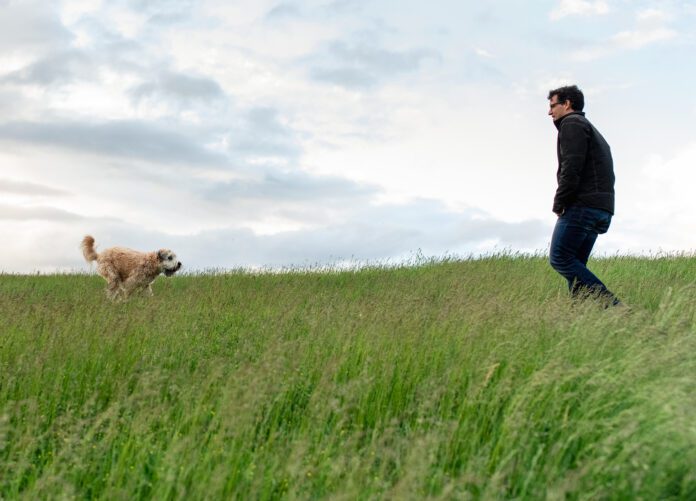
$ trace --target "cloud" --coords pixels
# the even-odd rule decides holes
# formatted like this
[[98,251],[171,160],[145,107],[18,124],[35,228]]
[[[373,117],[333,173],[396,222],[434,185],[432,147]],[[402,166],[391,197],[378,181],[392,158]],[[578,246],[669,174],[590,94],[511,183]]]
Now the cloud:
[[21,116],[22,113],[26,113],[30,106],[27,102],[27,99],[22,92],[16,89],[3,88],[0,85],[0,108],[3,114],[6,119],[12,117]]
[[426,60],[440,60],[441,56],[437,51],[425,48],[418,48],[406,50],[390,50],[378,47],[371,43],[362,42],[355,44],[349,44],[342,41],[337,41],[330,44],[322,55],[318,55],[319,62],[312,65],[310,73],[315,80],[327,82],[351,89],[365,89],[374,86],[381,81],[399,75],[417,71]]
[[482,49],[475,49],[468,51],[464,51],[457,56],[462,63],[460,74],[463,79],[470,82],[475,81],[491,81],[501,83],[505,81],[506,75],[494,61],[497,58],[492,54]]
[[260,235],[244,230],[223,230],[203,232],[192,238],[182,238],[176,242],[177,252],[186,255],[192,268],[267,266],[296,266],[328,263],[344,260],[368,261],[405,259],[419,250],[425,255],[440,256],[447,254],[469,254],[480,250],[507,247],[537,249],[545,245],[551,230],[540,222],[507,223],[488,218],[477,218],[468,213],[449,212],[439,204],[431,201],[417,201],[408,205],[366,206],[360,216],[332,225],[266,235]]
[[647,178],[643,188],[641,197],[650,197],[645,200],[655,199],[655,203],[645,203],[642,205],[662,218],[677,218],[687,222],[692,231],[688,232],[692,238],[696,235],[696,223],[692,217],[696,212],[696,198],[692,197],[693,187],[696,182],[696,173],[693,168],[696,163],[696,141],[675,152],[668,160],[658,157],[652,159],[643,170],[642,174]]
[[46,86],[58,83],[70,83],[83,78],[88,75],[94,76],[96,68],[93,60],[82,51],[72,50],[59,50],[5,76],[2,81],[15,84],[32,84]]
[[0,3],[0,8],[3,12],[0,16],[0,50],[6,52],[43,50],[67,44],[72,38],[71,32],[64,27],[58,18],[57,5],[37,0],[20,1],[7,1]]
[[294,160],[300,156],[301,150],[294,131],[288,124],[284,123],[278,110],[270,107],[255,107],[246,112],[241,127],[233,130],[227,136],[228,151],[235,156],[240,155],[249,159],[256,158]]
[[[303,172],[290,152],[284,150],[285,127],[272,110],[250,113],[259,132],[266,127],[279,135],[278,144],[273,144],[273,134],[262,135],[259,143],[246,143],[247,151],[239,151],[230,143],[228,152],[220,153],[223,163],[210,163],[207,158],[191,158],[189,162],[177,161],[177,151],[169,151],[170,161],[148,150],[136,151],[139,145],[129,144],[133,151],[124,156],[109,141],[109,136],[97,138],[107,144],[94,143],[92,135],[81,129],[67,127],[66,135],[79,143],[62,144],[64,137],[40,138],[43,142],[27,142],[7,157],[9,163],[30,156],[17,164],[12,176],[17,181],[45,180],[44,184],[63,187],[71,192],[70,207],[86,215],[93,213],[93,209],[103,216],[112,215],[156,229],[172,217],[176,217],[176,232],[190,232],[198,229],[228,225],[249,227],[259,231],[276,231],[327,223],[339,217],[344,219],[357,205],[368,204],[379,193],[376,186],[335,176],[323,176]],[[6,183],[0,186],[0,196],[3,185],[15,192],[37,187]],[[288,158],[284,164],[270,162],[269,158]],[[99,155],[83,156],[79,154],[95,152]],[[249,126],[243,123],[234,126],[241,129]],[[177,137],[167,138],[168,143],[176,142]],[[231,133],[234,140],[245,138]]]
[[644,9],[637,12],[636,17],[639,22],[664,22],[670,20],[671,16],[666,12],[662,10],[651,8],[647,8],[649,9]]
[[25,182],[6,179],[0,179],[0,193],[4,193],[33,196],[63,196],[67,194],[65,191],[42,185],[29,182]]
[[0,140],[26,143],[38,146],[48,146],[62,148],[84,153],[93,153],[115,157],[145,160],[158,163],[220,165],[225,165],[229,162],[226,156],[211,151],[199,145],[180,129],[157,123],[130,121],[115,121],[94,123],[62,121],[64,122],[12,122],[0,124]]
[[321,9],[323,13],[329,16],[344,16],[348,14],[354,14],[360,12],[366,3],[366,0],[333,0],[323,5]]
[[[544,193],[554,187],[542,165],[553,165],[553,149],[541,148],[550,133],[542,105],[547,85],[537,94],[511,95],[513,81],[533,82],[549,74],[549,64],[560,54],[592,58],[655,46],[649,58],[628,57],[609,71],[601,65],[581,65],[586,89],[602,89],[644,70],[645,61],[663,60],[664,78],[649,80],[653,88],[643,112],[661,124],[670,110],[649,100],[664,95],[663,82],[688,82],[688,66],[666,63],[688,60],[688,43],[660,47],[687,18],[665,14],[680,7],[665,1],[652,8],[620,15],[617,2],[593,0],[511,5],[505,10],[461,1],[436,10],[414,4],[400,11],[364,0],[196,2],[192,0],[70,0],[60,3],[0,1],[0,103],[0,147],[2,170],[0,197],[6,205],[0,224],[2,262],[28,268],[72,263],[84,267],[76,247],[85,231],[98,232],[98,242],[143,248],[182,247],[191,266],[281,265],[342,259],[397,259],[419,249],[429,254],[487,251],[494,247],[542,249],[550,236],[549,221],[505,222],[546,213]],[[688,134],[688,112],[674,115],[664,132],[637,146],[614,131],[616,153],[632,151],[621,165],[630,170],[650,147],[664,154]],[[507,94],[515,97],[515,107],[502,123],[491,105]],[[59,248],[52,261],[30,249],[53,247]],[[643,229],[634,236],[638,244],[651,241],[651,229]],[[492,214],[447,209],[477,204]],[[689,207],[683,207],[682,228],[690,232]],[[121,222],[92,219],[92,215],[117,216]],[[573,77],[555,63],[556,77]],[[418,196],[446,201],[446,205],[411,198]],[[552,7],[559,22],[549,28]],[[562,37],[550,44],[544,35]],[[501,149],[499,137],[509,138]]]
[[[526,249],[532,251],[545,248],[551,229],[539,220],[509,223],[493,219],[477,211],[452,212],[438,202],[430,200],[416,200],[406,204],[373,206],[365,203],[347,219],[330,224],[270,234],[260,234],[244,228],[223,228],[186,235],[174,235],[121,222],[88,219],[68,221],[53,242],[52,261],[46,261],[40,250],[47,248],[43,231],[34,239],[13,239],[0,249],[0,271],[29,272],[39,269],[50,271],[62,268],[86,269],[78,248],[79,242],[85,233],[93,233],[100,248],[120,245],[146,250],[168,247],[176,251],[188,271],[255,267],[301,267],[346,262],[399,262],[420,252],[426,256],[463,255],[505,248]],[[7,232],[0,217],[0,231]],[[14,226],[12,231],[21,232],[21,227]]]
[[572,54],[574,59],[582,61],[594,60],[618,52],[629,50],[636,50],[655,43],[672,39],[679,34],[664,24],[672,18],[666,13],[655,9],[648,9],[637,12],[635,17],[636,21],[635,26],[632,30],[625,30],[617,33],[601,43],[576,51]]
[[299,8],[293,4],[287,3],[280,3],[275,6],[266,14],[265,19],[269,21],[275,21],[282,20],[295,19],[301,16],[301,12]]
[[342,206],[368,202],[368,197],[377,194],[377,188],[371,186],[350,181],[342,178],[325,176],[312,176],[302,173],[276,173],[266,175],[262,180],[243,180],[215,183],[204,191],[205,199],[212,200],[255,200],[267,202],[271,206],[280,206],[287,202],[300,202],[311,210],[317,210],[316,202],[328,204],[324,207],[338,205]]
[[609,6],[606,1],[600,0],[590,1],[592,0],[561,0],[559,4],[549,15],[550,19],[555,21],[568,16],[583,15],[602,15],[606,14],[610,11]]
[[673,38],[676,36],[676,31],[664,28],[653,28],[643,30],[625,31],[615,34],[610,40],[611,46],[615,49],[637,49],[656,42]]
[[692,196],[696,175],[693,167],[696,162],[696,141],[692,141],[668,155],[651,155],[640,168],[637,168],[628,176],[618,178],[622,186],[616,215],[609,233],[603,237],[605,248],[614,249],[622,253],[633,252],[645,254],[648,250],[652,252],[663,251],[682,251],[693,252],[696,247],[696,221],[693,216],[696,212],[696,199]]
[[366,89],[375,86],[378,81],[376,76],[360,68],[316,68],[312,70],[311,75],[314,79],[352,89]]
[[196,8],[197,0],[169,0],[165,1],[149,0],[130,0],[128,3],[133,10],[143,13],[147,18],[148,22],[153,24],[167,26],[188,21],[191,17],[192,11]]
[[477,48],[473,51],[475,52],[477,56],[484,58],[494,58],[495,56],[487,50],[482,48]]
[[163,71],[152,79],[133,88],[129,93],[136,103],[148,98],[160,97],[186,103],[215,100],[223,98],[224,92],[218,83],[212,79],[168,71]]
[[60,209],[51,207],[22,207],[0,204],[0,220],[31,221],[35,220],[64,222],[69,221],[77,221],[85,219],[84,216]]

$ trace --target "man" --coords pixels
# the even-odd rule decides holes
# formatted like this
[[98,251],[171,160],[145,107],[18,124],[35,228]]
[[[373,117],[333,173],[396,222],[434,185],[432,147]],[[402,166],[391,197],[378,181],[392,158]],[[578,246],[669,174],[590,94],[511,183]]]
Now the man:
[[567,280],[571,295],[576,298],[590,296],[604,299],[609,306],[622,304],[587,267],[587,262],[597,237],[608,230],[614,211],[614,182],[613,161],[608,143],[587,119],[584,113],[584,95],[576,85],[557,88],[549,92],[549,113],[558,131],[557,146],[558,164],[557,177],[558,185],[553,204],[553,212],[559,216],[553,233],[550,250],[550,265]]

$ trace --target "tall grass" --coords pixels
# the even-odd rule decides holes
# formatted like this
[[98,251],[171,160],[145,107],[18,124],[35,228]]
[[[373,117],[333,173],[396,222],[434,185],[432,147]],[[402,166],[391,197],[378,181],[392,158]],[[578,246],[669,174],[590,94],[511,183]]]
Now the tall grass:
[[342,271],[265,273],[240,272],[161,278],[154,284],[155,296],[114,304],[105,300],[102,279],[90,275],[0,276],[0,498],[179,499],[696,499],[696,269],[693,258],[664,256],[656,259],[617,257],[591,261],[591,267],[632,309],[605,309],[591,302],[574,304],[567,298],[564,282],[541,257],[499,256],[476,260],[431,262],[413,266]]

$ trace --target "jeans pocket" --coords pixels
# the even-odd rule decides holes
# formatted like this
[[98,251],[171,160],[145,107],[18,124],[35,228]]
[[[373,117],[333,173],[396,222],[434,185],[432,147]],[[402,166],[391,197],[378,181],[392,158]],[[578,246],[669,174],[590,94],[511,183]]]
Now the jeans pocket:
[[588,219],[591,219],[592,230],[598,234],[603,234],[607,232],[611,223],[612,215],[608,212],[601,209],[587,208],[588,215]]
[[598,219],[596,226],[596,232],[599,234],[603,234],[607,232],[609,228],[611,220],[611,215],[608,215]]
[[572,206],[567,208],[563,215],[568,225],[569,226],[578,227],[586,229],[590,229],[588,225],[585,208],[578,206]]

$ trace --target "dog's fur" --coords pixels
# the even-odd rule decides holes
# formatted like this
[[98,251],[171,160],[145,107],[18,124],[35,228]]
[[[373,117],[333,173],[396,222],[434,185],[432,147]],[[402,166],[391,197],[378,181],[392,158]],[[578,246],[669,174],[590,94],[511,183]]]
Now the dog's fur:
[[97,253],[94,248],[94,238],[88,234],[82,241],[81,246],[83,254],[87,262],[97,261],[97,271],[107,282],[107,296],[113,300],[130,296],[134,292],[140,290],[147,291],[149,295],[153,295],[151,285],[159,274],[164,273],[169,277],[181,268],[182,264],[170,249],[161,249],[156,252],[145,253],[121,247],[113,247]]

